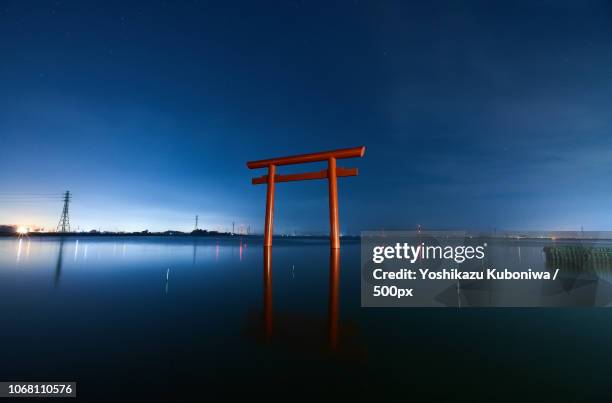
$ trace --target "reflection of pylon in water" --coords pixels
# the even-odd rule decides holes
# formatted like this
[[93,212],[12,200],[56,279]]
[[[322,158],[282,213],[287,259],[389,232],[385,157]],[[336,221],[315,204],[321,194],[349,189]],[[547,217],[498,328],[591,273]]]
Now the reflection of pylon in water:
[[70,192],[66,191],[64,194],[64,204],[62,214],[57,227],[56,232],[65,233],[70,231],[69,209],[69,205],[71,198]]

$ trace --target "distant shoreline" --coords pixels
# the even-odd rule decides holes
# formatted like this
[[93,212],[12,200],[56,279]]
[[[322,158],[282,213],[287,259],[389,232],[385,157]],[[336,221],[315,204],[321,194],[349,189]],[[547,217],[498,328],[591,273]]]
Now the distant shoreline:
[[[222,238],[239,238],[258,239],[263,238],[263,234],[242,234],[222,232],[197,230],[192,232],[171,231],[157,232],[150,232],[146,231],[140,232],[74,232],[67,233],[49,232],[33,232],[25,234],[0,232],[0,238],[25,238],[30,237],[34,238],[55,237],[169,237],[188,238],[199,237]],[[522,241],[612,241],[612,237],[571,237],[547,236],[483,235],[478,236],[469,236],[469,238],[475,238],[495,240]],[[274,239],[320,239],[329,240],[329,235],[274,235]],[[351,240],[361,240],[361,235],[344,235],[340,239]]]
[[[263,238],[262,234],[242,234],[218,232],[203,232],[205,231],[188,233],[177,231],[167,231],[163,232],[136,232],[132,233],[126,232],[75,232],[67,233],[45,232],[34,232],[26,234],[10,233],[0,233],[0,238],[48,237],[179,237],[183,238],[200,237],[209,237],[213,238],[217,237],[230,238],[249,238],[254,239]],[[329,235],[274,235],[274,239],[329,239]],[[342,236],[341,239],[360,239],[360,236]]]

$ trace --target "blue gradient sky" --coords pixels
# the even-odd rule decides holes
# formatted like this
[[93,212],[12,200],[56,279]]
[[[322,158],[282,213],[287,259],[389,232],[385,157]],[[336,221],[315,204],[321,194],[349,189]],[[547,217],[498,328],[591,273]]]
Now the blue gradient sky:
[[[360,177],[340,180],[340,223],[345,234],[370,229],[414,228],[417,223],[427,228],[608,229],[612,226],[612,4],[608,2],[433,2],[417,5],[406,2],[217,2],[58,2],[0,2],[0,193],[73,191],[72,224],[82,229],[135,230],[192,229],[194,214],[199,214],[202,228],[229,229],[232,221],[262,231],[265,186],[250,186],[250,177],[264,173],[246,170],[246,160],[361,145],[369,147],[363,160],[347,160],[341,165],[360,167]],[[275,228],[280,232],[325,232],[327,228],[327,189],[325,181],[279,184]],[[62,203],[0,203],[0,223],[56,226]]]

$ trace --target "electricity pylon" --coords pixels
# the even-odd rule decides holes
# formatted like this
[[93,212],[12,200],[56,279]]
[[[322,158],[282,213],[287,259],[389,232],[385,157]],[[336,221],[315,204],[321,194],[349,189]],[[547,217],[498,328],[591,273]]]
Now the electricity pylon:
[[70,232],[69,208],[69,204],[71,199],[70,191],[66,191],[64,194],[64,200],[63,198],[64,204],[62,213],[57,227],[56,232],[63,233]]

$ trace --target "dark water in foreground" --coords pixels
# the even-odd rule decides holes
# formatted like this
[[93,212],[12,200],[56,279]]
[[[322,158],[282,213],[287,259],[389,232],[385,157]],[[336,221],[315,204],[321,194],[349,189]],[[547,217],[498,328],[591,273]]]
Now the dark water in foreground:
[[[77,381],[79,398],[99,401],[172,399],[179,400],[191,394],[206,399],[215,396],[232,397],[242,393],[263,398],[278,397],[289,400],[312,394],[320,399],[327,397],[406,401],[445,399],[475,401],[608,401],[612,400],[612,310],[605,309],[440,309],[360,308],[359,242],[344,242],[339,257],[330,256],[328,241],[275,240],[270,264],[273,281],[264,282],[264,257],[261,242],[254,240],[193,238],[125,238],[48,238],[0,239],[0,380]],[[522,243],[522,259],[542,259],[542,243]]]

